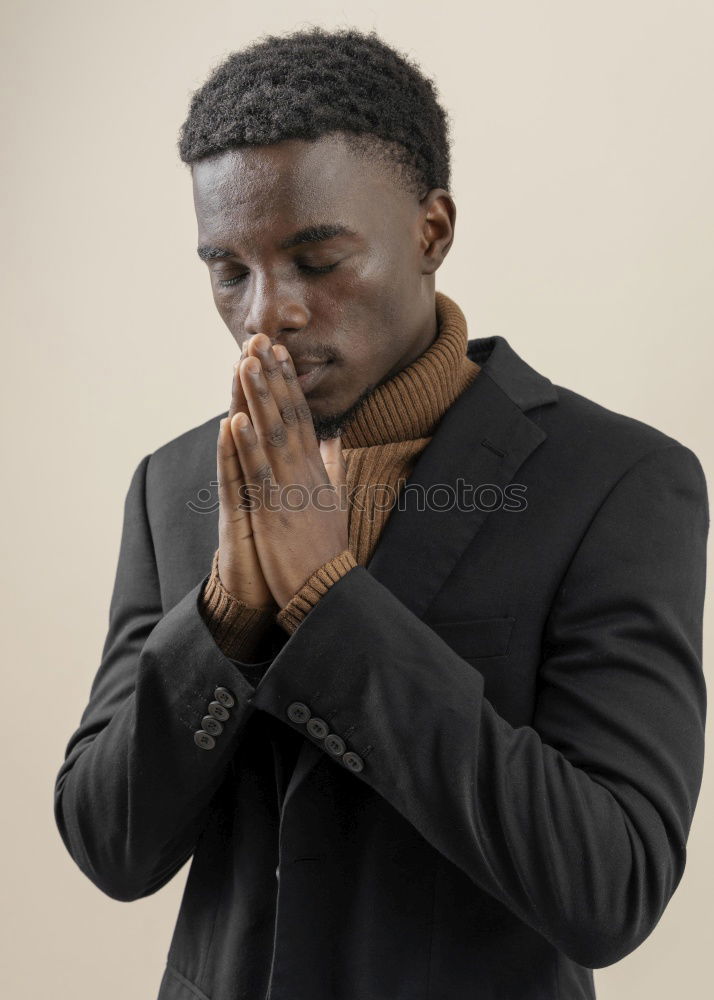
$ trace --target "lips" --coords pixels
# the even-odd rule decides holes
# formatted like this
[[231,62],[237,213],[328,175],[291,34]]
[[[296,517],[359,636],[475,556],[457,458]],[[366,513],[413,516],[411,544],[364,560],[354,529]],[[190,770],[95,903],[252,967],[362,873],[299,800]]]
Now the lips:
[[325,373],[330,367],[330,362],[319,362],[315,363],[302,362],[295,363],[295,367],[301,389],[305,394],[313,389],[318,382],[322,379]]
[[326,363],[326,362],[318,360],[307,360],[303,359],[298,361],[293,358],[293,361],[296,372],[299,375],[307,374],[315,368]]

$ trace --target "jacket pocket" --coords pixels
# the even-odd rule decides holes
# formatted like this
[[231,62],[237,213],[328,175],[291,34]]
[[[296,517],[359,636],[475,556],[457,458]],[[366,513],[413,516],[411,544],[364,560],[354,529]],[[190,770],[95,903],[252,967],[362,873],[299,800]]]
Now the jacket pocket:
[[429,622],[430,627],[460,656],[465,659],[479,659],[507,655],[515,621],[515,617],[494,617],[444,622]]

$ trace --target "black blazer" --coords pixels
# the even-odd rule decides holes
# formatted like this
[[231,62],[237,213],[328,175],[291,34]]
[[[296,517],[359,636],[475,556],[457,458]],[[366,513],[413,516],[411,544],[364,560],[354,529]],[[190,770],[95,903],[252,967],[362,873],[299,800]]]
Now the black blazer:
[[[573,1000],[594,997],[592,969],[622,960],[652,932],[683,875],[686,843],[702,777],[706,691],[701,664],[708,502],[703,468],[691,449],[647,424],[609,410],[535,372],[500,335],[468,341],[468,354],[483,370],[445,415],[407,482],[423,489],[391,514],[369,566],[358,566],[334,584],[290,637],[276,623],[257,669],[225,657],[211,637],[197,606],[217,542],[215,445],[220,414],[142,458],[130,482],[106,643],[90,697],[56,780],[55,816],[64,844],[81,871],[108,896],[128,902],[155,893],[193,857],[158,997],[162,1000]],[[222,731],[208,741],[197,735],[212,712],[222,717]],[[473,498],[448,496],[459,481],[484,488]],[[298,743],[296,771],[286,773],[284,749]]]

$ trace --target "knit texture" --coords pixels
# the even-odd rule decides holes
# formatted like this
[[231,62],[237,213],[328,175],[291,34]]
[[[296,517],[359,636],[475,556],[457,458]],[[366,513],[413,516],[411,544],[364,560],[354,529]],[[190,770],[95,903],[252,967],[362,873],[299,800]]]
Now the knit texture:
[[237,598],[224,588],[218,572],[218,562],[219,550],[215,549],[210,575],[201,595],[199,604],[202,614],[214,639],[226,656],[246,662],[251,662],[259,642],[269,626],[275,621],[276,608],[255,608]]
[[466,356],[468,337],[466,318],[458,305],[439,290],[435,294],[437,332],[433,343],[415,360],[374,390],[344,427],[341,436],[349,501],[348,520],[348,547],[316,569],[284,607],[276,611],[251,608],[225,590],[218,576],[216,551],[210,576],[200,601],[201,612],[220,648],[234,659],[250,662],[261,637],[274,621],[291,634],[328,589],[355,566],[368,564],[390,515],[417,460],[430,441],[439,422],[458,396],[473,382],[481,368]]

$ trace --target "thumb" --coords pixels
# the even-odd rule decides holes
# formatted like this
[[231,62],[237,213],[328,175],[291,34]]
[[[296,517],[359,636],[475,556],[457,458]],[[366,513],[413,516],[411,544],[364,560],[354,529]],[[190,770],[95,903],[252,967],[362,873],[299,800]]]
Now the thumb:
[[346,463],[342,453],[341,438],[338,434],[336,437],[330,438],[319,442],[320,453],[331,484],[336,488],[346,483]]

